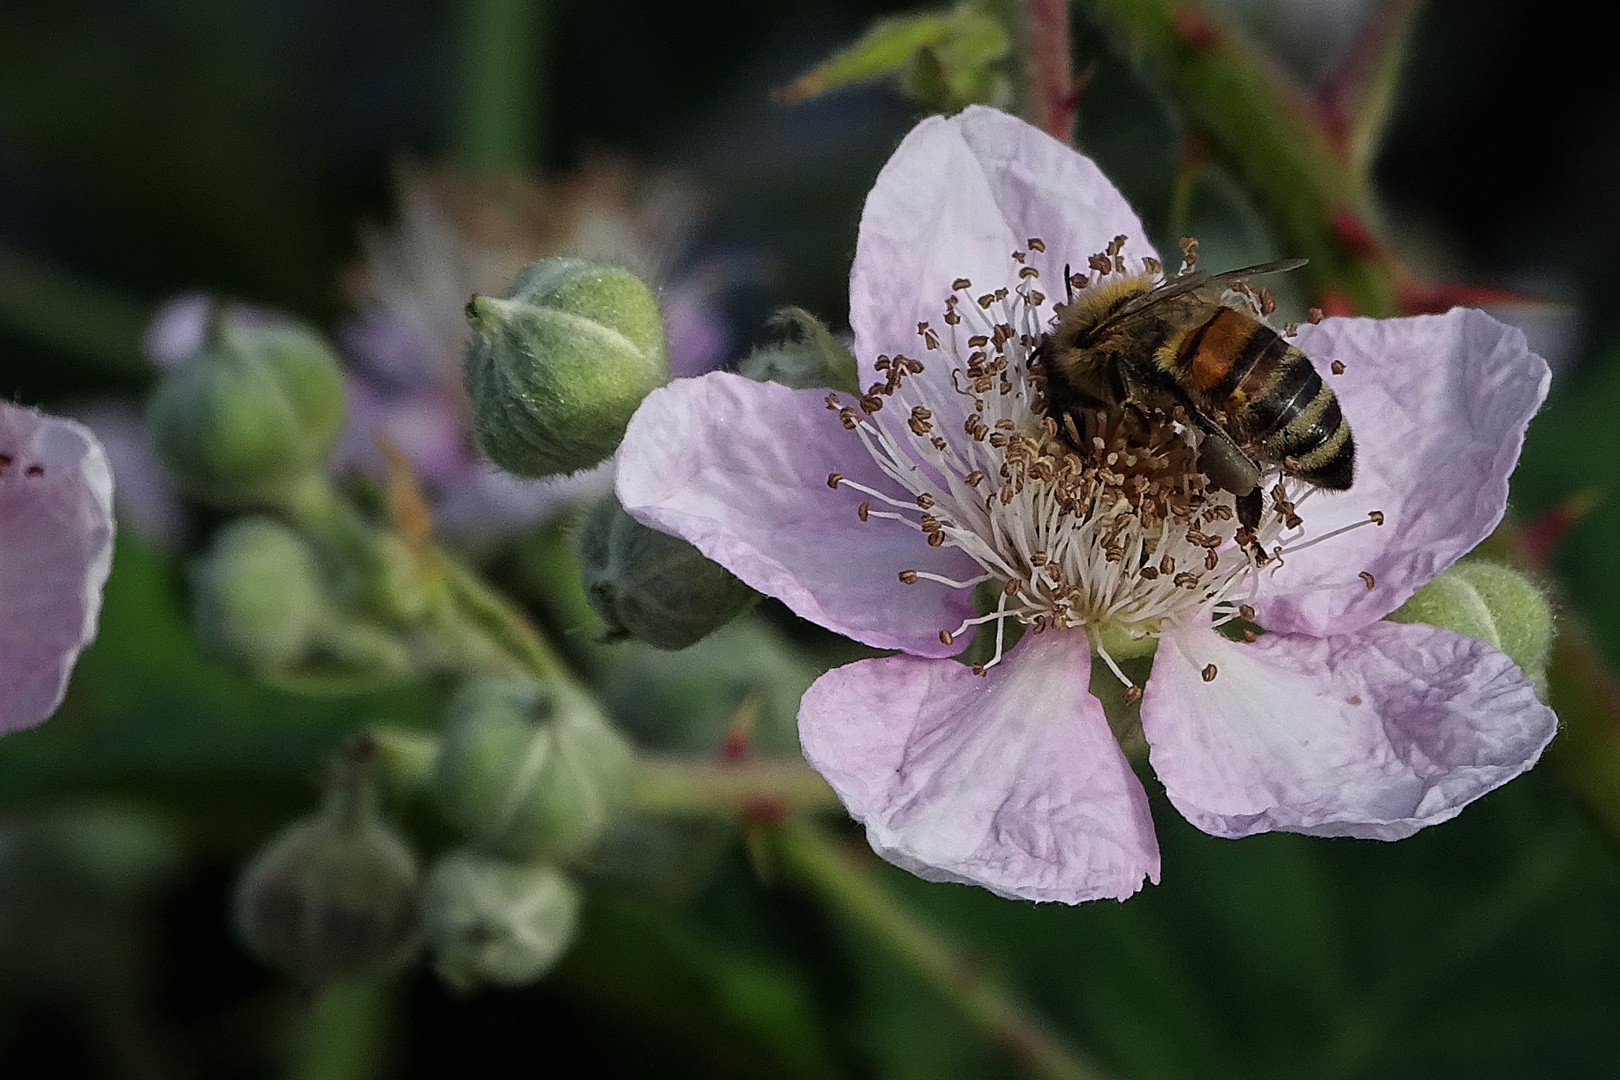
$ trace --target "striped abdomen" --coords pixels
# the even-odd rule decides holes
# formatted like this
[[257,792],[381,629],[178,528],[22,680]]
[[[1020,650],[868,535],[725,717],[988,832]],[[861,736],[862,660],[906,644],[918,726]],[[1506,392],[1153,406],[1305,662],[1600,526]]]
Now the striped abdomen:
[[1162,362],[1173,366],[1177,383],[1201,397],[1201,403],[1243,446],[1257,448],[1287,473],[1319,487],[1342,491],[1351,487],[1354,468],[1354,441],[1333,391],[1326,386],[1306,356],[1269,327],[1236,309],[1219,305],[1202,323],[1168,341]]

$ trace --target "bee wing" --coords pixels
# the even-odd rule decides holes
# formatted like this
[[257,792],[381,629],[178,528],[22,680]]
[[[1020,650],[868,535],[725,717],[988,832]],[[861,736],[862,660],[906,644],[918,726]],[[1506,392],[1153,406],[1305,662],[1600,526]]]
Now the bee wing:
[[1156,304],[1203,289],[1215,287],[1253,276],[1290,271],[1306,265],[1306,259],[1283,259],[1215,274],[1197,270],[1166,279],[1157,286],[1124,306],[1102,325],[1111,325],[1136,314]]

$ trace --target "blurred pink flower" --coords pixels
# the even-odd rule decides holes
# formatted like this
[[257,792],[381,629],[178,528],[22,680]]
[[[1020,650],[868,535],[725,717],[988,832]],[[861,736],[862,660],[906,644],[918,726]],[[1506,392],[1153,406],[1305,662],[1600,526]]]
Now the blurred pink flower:
[[102,449],[87,429],[79,424],[0,401],[0,734],[33,726],[48,718],[61,702],[75,659],[95,634],[103,587],[112,559],[112,478]]
[[[1193,471],[1189,433],[1166,424],[1152,450],[1120,440],[1084,454],[1067,447],[1038,410],[1029,350],[1053,315],[1041,288],[1123,236],[1111,269],[1137,273],[1154,254],[1134,213],[1092,162],[1026,124],[988,108],[919,124],[884,168],[866,202],[851,283],[851,319],[867,394],[861,401],[713,373],[656,390],[635,416],[619,456],[618,496],[636,518],[686,539],[749,584],[826,627],[897,654],[828,671],[802,699],[801,745],[885,858],[928,879],[976,883],[1008,897],[1070,902],[1131,895],[1161,869],[1146,796],[1089,687],[1095,654],[1125,679],[1114,654],[1155,652],[1140,711],[1151,762],[1173,805],[1195,826],[1223,838],[1274,830],[1395,840],[1440,821],[1534,764],[1557,724],[1512,660],[1483,642],[1437,627],[1381,621],[1423,584],[1475,546],[1500,520],[1525,429],[1548,389],[1548,370],[1517,332],[1474,310],[1394,320],[1334,319],[1300,329],[1297,341],[1331,383],[1356,434],[1359,467],[1352,491],[1329,495],[1271,473],[1294,508],[1268,514],[1255,545],[1236,542],[1231,496],[1216,491],[1173,510]],[[976,670],[950,659],[976,627],[994,625],[996,657]],[[1234,640],[1215,628],[1240,616],[1269,630],[1251,642]],[[995,610],[977,615],[969,595],[993,582]],[[1007,619],[1027,631],[1004,653]]]

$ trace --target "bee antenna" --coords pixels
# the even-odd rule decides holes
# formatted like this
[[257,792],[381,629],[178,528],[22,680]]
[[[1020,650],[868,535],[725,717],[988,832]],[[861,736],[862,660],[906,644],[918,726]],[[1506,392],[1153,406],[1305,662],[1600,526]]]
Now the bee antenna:
[[1064,280],[1067,298],[1067,302],[1072,304],[1073,300],[1073,284],[1070,264],[1066,263],[1064,266]]

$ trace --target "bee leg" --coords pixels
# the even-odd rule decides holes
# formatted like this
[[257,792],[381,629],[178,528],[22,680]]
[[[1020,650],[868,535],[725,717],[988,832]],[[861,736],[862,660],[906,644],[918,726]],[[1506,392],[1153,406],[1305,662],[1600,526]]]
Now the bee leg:
[[[1200,414],[1197,419],[1204,437],[1199,449],[1198,468],[1207,476],[1214,487],[1228,492],[1239,498],[1239,511],[1243,508],[1243,500],[1252,496],[1258,499],[1259,468],[1231,436],[1214,421]],[[1258,507],[1255,511],[1256,524],[1260,511]]]
[[1066,291],[1066,302],[1072,305],[1074,297],[1074,293],[1071,269],[1070,264],[1066,263],[1064,266],[1064,280]]
[[1263,493],[1258,486],[1247,494],[1236,497],[1236,516],[1240,526],[1252,531],[1258,530],[1263,512]]

